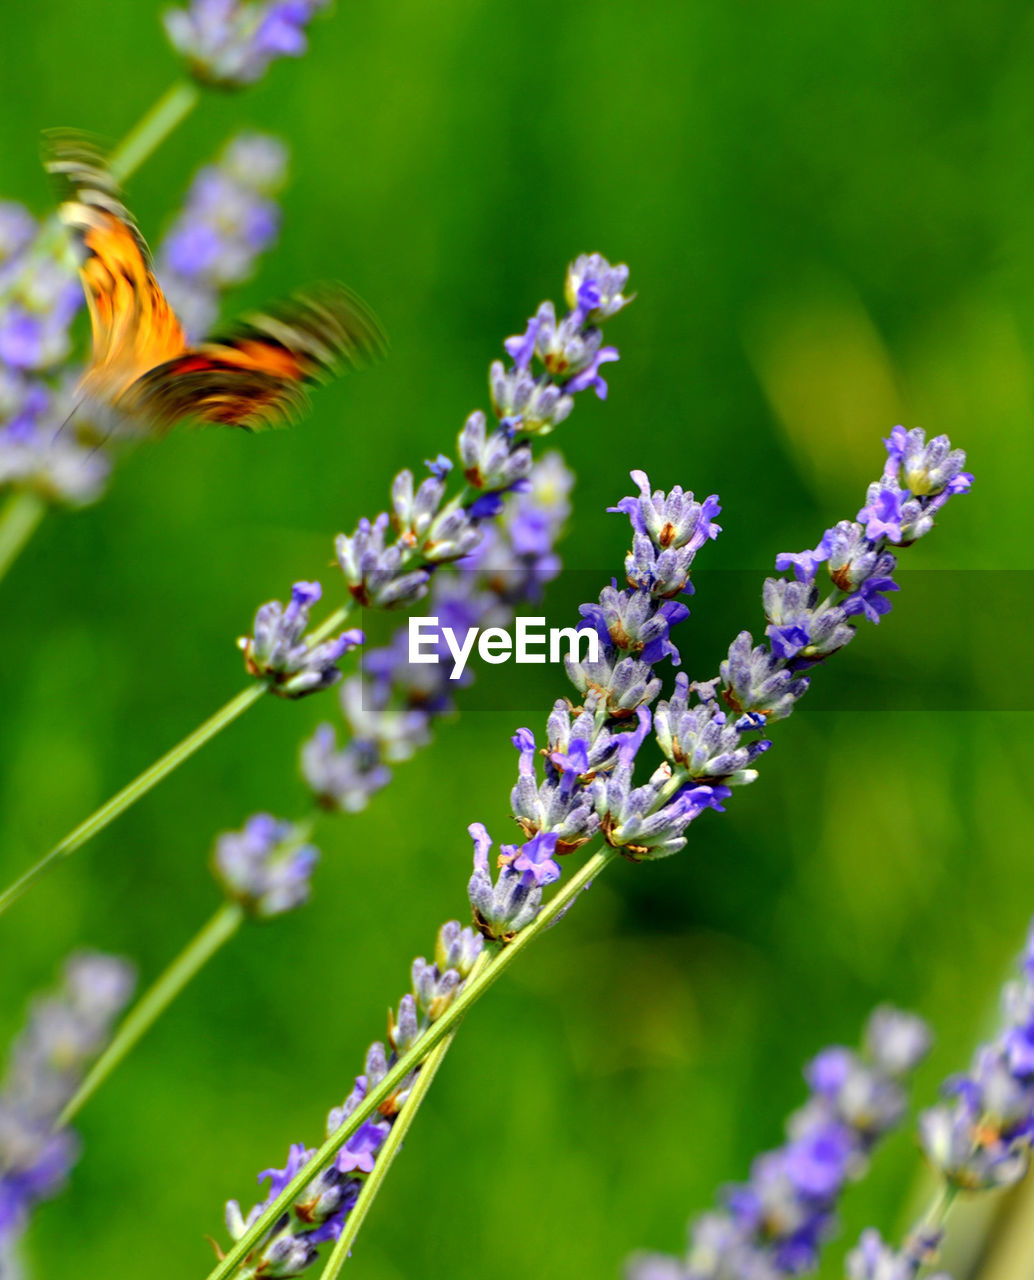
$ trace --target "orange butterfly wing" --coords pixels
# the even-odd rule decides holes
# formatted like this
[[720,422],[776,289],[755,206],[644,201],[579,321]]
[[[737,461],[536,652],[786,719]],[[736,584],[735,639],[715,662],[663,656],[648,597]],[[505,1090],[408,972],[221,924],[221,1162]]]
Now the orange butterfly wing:
[[48,134],[47,168],[59,185],[61,219],[76,235],[84,254],[80,269],[93,326],[93,356],[80,390],[164,430],[184,417],[255,430],[295,416],[306,403],[305,387],[383,352],[385,336],[368,306],[343,286],[323,285],[256,316],[231,333],[188,348],[181,327],[154,274],[149,250],[121,199],[119,188],[98,149],[77,134]]
[[120,192],[99,151],[79,135],[56,133],[48,135],[46,167],[58,184],[61,201],[59,215],[80,244],[83,256],[79,269],[90,313],[93,336],[93,357],[83,381],[83,390],[113,403],[144,373],[184,351],[184,333],[154,274],[149,250],[121,199]]
[[232,332],[190,348],[143,375],[122,397],[126,408],[164,424],[189,415],[207,422],[255,430],[293,419],[306,404],[306,388],[351,367],[358,367],[382,351],[386,341],[378,323],[363,302],[343,286],[321,286],[251,318]]

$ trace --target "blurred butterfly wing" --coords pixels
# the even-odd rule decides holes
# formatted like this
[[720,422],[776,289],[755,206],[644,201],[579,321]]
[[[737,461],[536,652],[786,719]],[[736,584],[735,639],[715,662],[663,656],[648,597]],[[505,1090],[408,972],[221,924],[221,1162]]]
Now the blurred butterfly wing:
[[46,142],[46,167],[58,186],[61,218],[83,248],[80,272],[90,313],[93,337],[93,357],[83,382],[88,390],[99,392],[112,401],[147,370],[183,352],[185,341],[182,329],[155,277],[148,248],[121,198],[120,190],[100,152],[87,140],[76,134],[50,133]]
[[386,345],[382,329],[368,307],[354,294],[340,286],[325,286],[299,296],[241,324],[235,330],[190,349],[141,376],[122,398],[129,411],[146,415],[162,428],[187,415],[212,423],[255,430],[288,422],[306,406],[306,388],[350,367],[358,367],[381,353]]

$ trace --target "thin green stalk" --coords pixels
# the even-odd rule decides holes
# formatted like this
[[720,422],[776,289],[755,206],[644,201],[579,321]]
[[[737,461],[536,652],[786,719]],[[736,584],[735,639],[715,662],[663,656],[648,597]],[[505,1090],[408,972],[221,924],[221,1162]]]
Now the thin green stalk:
[[326,1140],[313,1157],[270,1203],[209,1274],[206,1280],[223,1280],[234,1273],[255,1245],[298,1196],[315,1175],[327,1167],[348,1139],[453,1030],[469,1009],[494,983],[523,950],[569,906],[575,898],[617,855],[616,850],[608,847],[594,853],[544,907],[536,919],[486,963],[480,973],[469,978],[450,1007],[425,1033],[411,1051],[401,1057],[344,1123]]
[[46,504],[40,496],[28,490],[11,492],[0,511],[0,580],[4,576],[33,534],[46,512]]
[[[346,1220],[344,1228],[320,1275],[320,1280],[336,1280],[347,1258],[372,1204],[436,1075],[457,1034],[457,1027],[439,1043],[427,1058],[421,1068],[401,1110],[377,1155],[373,1170],[365,1180],[357,1200]],[[473,980],[487,961],[488,953],[483,950],[468,978],[468,982]]]
[[234,936],[245,918],[244,908],[234,902],[223,905],[172,963],[137,1002],[122,1023],[112,1041],[98,1059],[60,1115],[55,1127],[60,1129],[68,1125],[105,1080],[109,1077],[214,954]]
[[115,148],[108,161],[113,175],[118,181],[123,181],[138,169],[196,107],[201,95],[199,87],[193,81],[181,80],[174,83]]
[[[261,699],[268,687],[266,681],[256,681],[245,689],[77,826],[17,880],[0,894],[0,915],[51,870],[110,824],[215,736]],[[340,627],[347,618],[353,606],[349,601],[325,619],[308,637],[310,647],[320,642]]]
[[245,689],[82,822],[0,895],[0,914],[62,861],[75,852],[145,795],[180,765],[261,698],[268,691],[265,682],[255,682]]

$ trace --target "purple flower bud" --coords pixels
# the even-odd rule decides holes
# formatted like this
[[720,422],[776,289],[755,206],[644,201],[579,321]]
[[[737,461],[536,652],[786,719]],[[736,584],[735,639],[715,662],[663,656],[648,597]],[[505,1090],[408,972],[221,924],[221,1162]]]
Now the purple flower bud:
[[497,879],[493,881],[489,866],[488,853],[492,846],[492,840],[483,824],[474,823],[467,828],[474,842],[474,871],[468,885],[468,895],[473,908],[478,929],[487,937],[505,942],[510,940],[537,916],[541,905],[542,891],[533,874],[519,871],[508,861],[502,861]]
[[270,690],[283,698],[297,698],[319,691],[341,679],[337,663],[344,654],[363,643],[364,633],[355,629],[343,632],[335,639],[311,646],[304,638],[312,605],[320,599],[322,591],[319,583],[298,582],[293,585],[291,599],[286,608],[277,600],[261,606],[255,617],[254,636],[240,638],[237,645],[245,655],[245,665],[250,674],[270,681]]
[[193,75],[203,82],[227,88],[241,87],[261,79],[272,62],[280,56],[300,57],[307,49],[305,29],[317,11],[325,6],[326,0],[192,0],[188,8],[168,10],[164,16],[166,32],[175,50],[185,58]]
[[285,913],[306,904],[311,892],[311,876],[319,857],[318,849],[305,842],[305,831],[291,823],[277,820],[267,814],[258,814],[249,819],[240,831],[225,833],[218,838],[213,857],[213,871],[228,895],[257,917],[266,918]]

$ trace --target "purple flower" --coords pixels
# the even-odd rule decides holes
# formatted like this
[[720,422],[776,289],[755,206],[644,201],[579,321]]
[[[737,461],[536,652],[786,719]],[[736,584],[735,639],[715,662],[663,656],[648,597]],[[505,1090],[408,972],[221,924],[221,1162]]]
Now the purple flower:
[[[391,780],[390,766],[409,759],[430,741],[433,721],[453,708],[456,683],[448,679],[450,659],[442,644],[439,664],[410,663],[408,624],[399,628],[385,647],[364,653],[362,672],[342,684],[341,706],[349,737],[339,750],[333,728],[324,724],[302,749],[302,773],[322,805],[352,813],[365,807],[373,795]],[[554,548],[569,511],[568,495],[573,479],[557,453],[546,454],[532,469],[527,489],[508,495],[494,524],[482,526],[480,544],[460,561],[455,572],[439,571],[430,579],[427,612],[460,634],[470,627],[501,626],[512,620],[515,604],[537,599],[545,585],[560,569]],[[419,539],[431,525],[440,499],[439,478],[424,482],[415,493],[407,471],[395,486],[396,523]]]
[[312,645],[304,639],[312,605],[320,599],[323,590],[319,583],[298,582],[294,584],[290,601],[285,608],[278,600],[264,604],[256,613],[253,636],[240,637],[238,646],[244,654],[246,668],[250,674],[269,681],[270,691],[285,698],[298,698],[322,690],[341,679],[337,664],[344,655],[364,642],[364,634],[356,629],[342,632],[337,638]]
[[164,16],[166,32],[175,50],[185,58],[192,73],[202,81],[228,88],[240,87],[260,80],[273,61],[282,56],[299,57],[307,50],[306,28],[316,12],[325,6],[327,0],[192,0],[188,8],[168,10]]
[[[373,1171],[382,1146],[408,1098],[414,1071],[381,1107],[377,1115],[361,1125],[340,1148],[333,1163],[314,1175],[291,1204],[290,1212],[281,1216],[256,1244],[248,1256],[249,1274],[266,1277],[298,1276],[317,1259],[319,1244],[339,1237],[367,1176]],[[445,1012],[471,971],[484,945],[481,936],[451,920],[439,930],[434,963],[418,956],[412,967],[414,990],[402,997],[397,1016],[389,1014],[389,1046],[376,1042],[367,1051],[364,1073],[358,1076],[347,1099],[327,1114],[326,1131],[329,1137],[349,1118],[371,1089],[377,1087],[403,1052],[416,1045],[434,1021]],[[299,1143],[291,1146],[284,1169],[270,1168],[259,1175],[259,1182],[269,1181],[268,1195],[245,1214],[236,1200],[226,1205],[226,1224],[231,1239],[237,1241],[312,1159],[314,1151]]]
[[597,324],[612,317],[633,299],[622,292],[627,282],[629,273],[628,267],[622,264],[613,267],[601,254],[582,254],[569,267],[565,284],[565,298],[570,308],[582,314],[586,323]]
[[[872,1015],[866,1030],[866,1049],[860,1053],[840,1046],[822,1051],[804,1072],[813,1095],[787,1122],[787,1142],[753,1161],[749,1182],[726,1189],[721,1211],[702,1214],[691,1222],[689,1253],[684,1261],[651,1255],[633,1260],[628,1272],[630,1280],[650,1280],[654,1276],[684,1280],[783,1280],[815,1269],[820,1246],[833,1230],[838,1200],[845,1186],[863,1175],[868,1156],[877,1142],[899,1123],[906,1110],[901,1078],[917,1064],[928,1045],[928,1034],[917,1018],[884,1007]],[[873,1111],[858,1105],[862,1098],[884,1099],[883,1107]],[[871,1053],[872,1047],[886,1048],[889,1039],[894,1046],[883,1061]],[[871,1274],[854,1280],[908,1280],[912,1278]]]
[[35,1204],[60,1192],[79,1153],[75,1135],[54,1125],[81,1081],[90,1062],[107,1042],[113,1024],[132,994],[135,973],[126,961],[98,952],[76,952],[66,961],[58,990],[33,1002],[27,1024],[12,1046],[7,1073],[0,1094],[0,1262],[20,1235]]
[[510,939],[535,918],[541,906],[542,890],[533,870],[518,870],[504,853],[500,856],[499,875],[493,880],[488,857],[493,841],[482,823],[473,823],[467,828],[474,843],[474,869],[468,885],[468,894],[478,928],[484,936],[501,941]]
[[307,830],[289,822],[279,821],[267,814],[257,814],[249,819],[240,831],[224,833],[217,840],[213,857],[213,872],[230,898],[244,906],[249,913],[260,918],[268,918],[294,910],[308,902],[311,890],[311,876],[319,857],[318,849],[306,842]]
[[968,1074],[948,1079],[943,1088],[945,1101],[925,1112],[920,1119],[920,1139],[928,1161],[947,1182],[965,1190],[981,1190],[1010,1185],[1023,1176],[1029,1166],[1034,1127],[1034,1058],[1029,1049],[1034,1040],[1034,982],[1025,956],[1020,977],[1006,986],[1003,994],[1004,1022],[997,1036],[978,1050]]
[[636,533],[650,538],[659,549],[689,547],[696,553],[708,540],[717,538],[722,529],[713,519],[721,510],[717,495],[711,495],[702,503],[696,502],[693,494],[677,486],[666,495],[662,490],[651,491],[649,480],[645,472],[636,470],[630,476],[640,489],[639,497],[624,497],[611,511],[627,514]]
[[194,179],[184,206],[168,231],[156,255],[156,272],[189,337],[195,340],[207,334],[216,318],[220,293],[250,277],[258,257],[276,242],[281,215],[273,198],[286,180],[287,152],[283,143],[271,135],[242,132],[227,142],[214,163],[200,169]]

